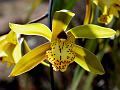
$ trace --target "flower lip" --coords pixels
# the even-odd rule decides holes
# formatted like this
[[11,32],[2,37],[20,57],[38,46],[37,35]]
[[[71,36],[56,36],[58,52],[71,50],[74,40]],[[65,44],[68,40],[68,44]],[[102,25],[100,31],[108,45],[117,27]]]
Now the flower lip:
[[70,63],[71,64],[73,61],[74,63],[75,54],[72,50],[73,46],[74,43],[72,43],[70,38],[69,35],[67,39],[57,39],[52,42],[51,43],[51,50],[50,48],[47,52],[46,50],[46,56],[48,60],[52,65],[53,69],[56,71],[62,71],[62,72],[66,71],[66,70]]

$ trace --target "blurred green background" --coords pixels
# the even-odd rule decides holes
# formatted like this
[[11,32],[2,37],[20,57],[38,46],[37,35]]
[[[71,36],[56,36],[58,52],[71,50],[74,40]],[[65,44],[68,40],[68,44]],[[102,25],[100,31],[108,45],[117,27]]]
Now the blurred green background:
[[[75,63],[72,63],[68,68],[68,70],[63,73],[61,72],[54,72],[55,88],[55,90],[120,90],[120,34],[119,36],[120,30],[120,18],[114,18],[114,20],[110,24],[105,26],[105,25],[98,23],[96,18],[98,17],[101,12],[100,11],[94,4],[90,7],[94,7],[95,11],[95,13],[94,11],[95,16],[92,22],[94,24],[112,28],[118,32],[118,33],[114,39],[97,39],[93,40],[83,39],[77,39],[76,42],[78,44],[85,47],[96,54],[101,61],[104,68],[106,72],[104,75],[95,75],[83,70],[82,68]],[[38,18],[48,11],[48,5],[49,1],[47,0],[0,0],[0,35],[3,35],[9,32],[8,22],[12,22],[22,24],[28,23],[27,22]],[[7,67],[6,63],[4,64],[0,63],[0,90],[51,90],[49,68],[41,64],[36,67],[30,71],[22,75],[16,77],[10,78],[8,76],[10,72],[13,67]],[[82,25],[84,21],[86,0],[54,0],[54,11],[62,9],[67,9],[72,11],[76,14],[69,26],[69,28],[74,27],[72,26]],[[47,41],[45,38],[36,36],[27,36],[27,41],[31,49]],[[47,18],[45,19],[40,21],[40,23],[43,23],[47,25]]]

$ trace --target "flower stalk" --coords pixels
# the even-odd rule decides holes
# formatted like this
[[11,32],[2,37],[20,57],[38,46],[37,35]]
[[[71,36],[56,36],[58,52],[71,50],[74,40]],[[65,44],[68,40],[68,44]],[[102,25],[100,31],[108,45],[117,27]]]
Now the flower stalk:
[[46,18],[47,16],[48,18],[48,13],[47,12],[39,18],[32,21],[28,22],[28,24],[32,23],[36,23]]
[[[51,31],[52,29],[52,12],[53,0],[49,0],[48,15],[48,26]],[[50,74],[51,86],[51,90],[55,90],[54,85],[54,77],[52,65],[50,62]]]

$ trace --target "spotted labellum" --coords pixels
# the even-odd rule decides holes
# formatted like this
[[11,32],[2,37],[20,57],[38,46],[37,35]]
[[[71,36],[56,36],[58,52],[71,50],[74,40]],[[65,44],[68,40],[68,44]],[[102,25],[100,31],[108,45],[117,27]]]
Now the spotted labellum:
[[65,71],[70,63],[74,62],[75,54],[72,50],[74,44],[74,40],[70,38],[72,37],[69,35],[67,35],[67,39],[58,39],[51,43],[51,49],[46,52],[47,58],[52,65],[54,70],[56,71],[60,71],[59,70],[63,72]]

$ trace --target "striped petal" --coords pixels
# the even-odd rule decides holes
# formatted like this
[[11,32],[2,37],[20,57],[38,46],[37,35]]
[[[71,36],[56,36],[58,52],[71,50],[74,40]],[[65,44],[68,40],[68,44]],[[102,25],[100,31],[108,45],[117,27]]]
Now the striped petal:
[[[74,60],[74,61],[86,70],[91,72],[95,74],[100,74],[100,75],[104,74],[105,71],[104,70],[100,62],[95,55],[86,49],[77,45],[75,45],[73,49],[73,50],[76,54],[76,56]],[[80,53],[79,50],[82,51],[80,50],[84,51],[84,57],[83,54]]]
[[45,59],[45,54],[47,49],[48,50],[50,47],[50,43],[46,43],[44,44],[39,46],[29,52],[23,56],[15,66],[12,71],[10,75],[11,76],[16,76],[26,72],[30,70],[39,64]]
[[75,14],[67,10],[61,10],[56,12],[55,13],[53,18],[52,27],[52,40],[55,40],[60,33],[65,30],[66,30],[67,27],[72,18]]
[[37,35],[42,36],[48,39],[49,40],[51,40],[51,32],[47,26],[43,24],[37,23],[28,24],[24,25],[17,24],[9,23],[9,27],[12,28],[10,29],[19,34],[32,35]]

